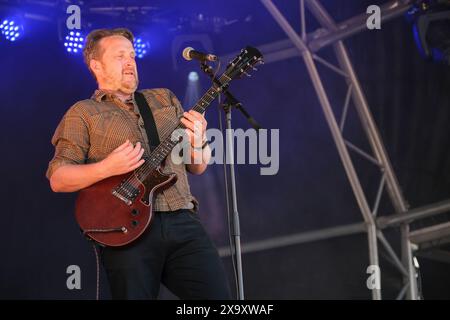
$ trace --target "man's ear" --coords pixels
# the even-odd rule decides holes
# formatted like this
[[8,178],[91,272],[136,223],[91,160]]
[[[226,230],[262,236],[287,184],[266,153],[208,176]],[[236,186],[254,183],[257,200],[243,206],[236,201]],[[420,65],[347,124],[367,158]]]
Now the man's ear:
[[101,73],[102,68],[101,64],[98,60],[92,59],[90,61],[90,67],[97,76],[100,72]]

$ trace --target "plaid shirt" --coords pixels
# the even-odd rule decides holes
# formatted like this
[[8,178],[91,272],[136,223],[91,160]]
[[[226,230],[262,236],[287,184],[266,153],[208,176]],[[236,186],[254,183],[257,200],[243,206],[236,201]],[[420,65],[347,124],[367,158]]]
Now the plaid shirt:
[[[56,169],[64,165],[94,163],[106,158],[110,153],[128,139],[134,144],[140,141],[145,150],[145,154],[150,155],[149,140],[137,105],[133,98],[124,103],[117,97],[105,91],[96,90],[91,99],[82,100],[73,105],[66,113],[59,124],[52,139],[52,143],[55,147],[54,158],[50,161],[46,175],[49,180]],[[183,109],[175,95],[169,89],[147,89],[142,91],[150,107],[154,117],[160,141],[162,141],[172,133],[172,128],[178,123],[178,119],[182,117]],[[191,209],[198,206],[196,199],[192,196],[189,187],[185,164],[173,164],[170,155],[166,158],[163,172],[173,172],[177,174],[178,179],[175,184],[157,195],[154,205],[154,211],[172,211],[184,208]]]

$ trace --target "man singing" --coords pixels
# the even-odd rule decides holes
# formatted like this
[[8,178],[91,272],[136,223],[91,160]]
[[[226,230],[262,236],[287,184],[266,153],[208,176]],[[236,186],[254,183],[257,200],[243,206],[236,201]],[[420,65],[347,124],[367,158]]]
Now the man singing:
[[[169,89],[147,89],[141,91],[153,115],[158,135],[162,140],[171,134],[170,130],[181,119],[190,138],[192,162],[177,164],[173,162],[170,155],[165,159],[163,172],[175,172],[178,178],[176,183],[156,196],[153,204],[154,218],[149,227],[137,240],[126,246],[101,248],[101,257],[114,299],[157,299],[161,282],[181,299],[230,299],[230,294],[224,269],[216,249],[206,233],[197,215],[197,203],[190,191],[186,171],[196,175],[202,174],[206,169],[211,153],[205,137],[207,123],[203,115],[194,111],[184,112],[178,100]],[[77,102],[68,110],[59,124],[52,139],[52,143],[55,147],[55,153],[46,172],[53,192],[75,192],[106,178],[131,172],[144,164],[143,154],[150,154],[151,140],[147,133],[135,99],[135,93],[138,86],[138,77],[132,33],[126,29],[102,29],[93,31],[87,36],[84,51],[85,62],[98,83],[98,88],[91,98]],[[205,141],[198,147],[194,142],[203,137]],[[194,157],[202,161],[193,161]]]

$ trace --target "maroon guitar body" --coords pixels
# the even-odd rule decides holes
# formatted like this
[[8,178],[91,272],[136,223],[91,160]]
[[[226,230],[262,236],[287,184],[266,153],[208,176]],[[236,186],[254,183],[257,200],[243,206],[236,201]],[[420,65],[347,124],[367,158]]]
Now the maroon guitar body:
[[[111,177],[98,182],[80,191],[76,203],[75,213],[77,221],[84,234],[98,243],[109,246],[124,246],[136,240],[147,228],[150,224],[153,216],[153,203],[156,195],[174,184],[177,179],[175,174],[165,174],[161,172],[161,165],[174,147],[184,138],[176,134],[178,129],[185,129],[180,121],[172,131],[172,134],[159,144],[146,159],[143,165],[131,173]],[[192,109],[200,113],[204,113],[206,109],[211,103],[229,83],[233,79],[241,76],[251,69],[255,69],[254,65],[262,62],[262,55],[256,48],[246,47],[227,67],[227,69],[217,81],[202,97]]]
[[156,195],[171,186],[176,182],[177,178],[175,174],[163,174],[159,168],[150,172],[146,179],[135,188],[130,186],[128,191],[136,193],[137,195],[129,198],[135,199],[131,203],[125,198],[126,192],[122,195],[114,193],[116,189],[134,173],[110,177],[80,191],[76,201],[75,213],[78,224],[85,234],[100,244],[111,246],[123,246],[135,240],[144,232],[151,222],[153,215],[153,203]]

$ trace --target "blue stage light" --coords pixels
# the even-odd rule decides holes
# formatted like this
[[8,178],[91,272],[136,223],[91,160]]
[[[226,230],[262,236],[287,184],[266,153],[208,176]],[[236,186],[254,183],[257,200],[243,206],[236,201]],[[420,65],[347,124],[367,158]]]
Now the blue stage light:
[[17,40],[23,33],[23,25],[19,23],[12,19],[5,19],[0,25],[1,34],[8,40],[13,42]]
[[143,58],[147,53],[150,47],[149,42],[139,37],[136,37],[134,41],[134,46],[137,58]]
[[72,54],[77,54],[81,52],[82,52],[83,46],[84,37],[83,37],[81,32],[70,31],[66,37],[65,36],[64,46],[66,49],[66,51]]
[[450,2],[446,0],[417,0],[415,6],[414,4],[406,14],[406,17],[413,26],[413,34],[418,48],[423,57],[429,60],[450,65]]
[[189,73],[188,77],[189,81],[190,81],[194,82],[199,80],[199,76],[197,72],[193,71]]

